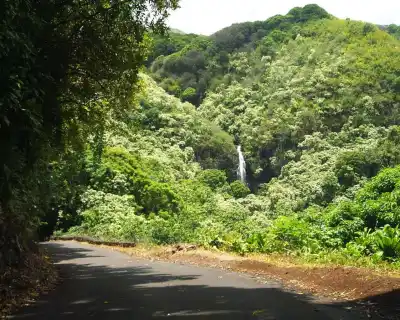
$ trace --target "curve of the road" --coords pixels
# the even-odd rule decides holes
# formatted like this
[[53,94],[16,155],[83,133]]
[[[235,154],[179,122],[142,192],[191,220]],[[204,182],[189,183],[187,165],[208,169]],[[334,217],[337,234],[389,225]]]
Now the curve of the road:
[[215,269],[137,259],[115,251],[74,242],[53,242],[44,244],[59,268],[63,281],[58,288],[32,305],[21,310],[10,318],[15,319],[41,320],[46,319],[72,319],[76,320],[87,319],[105,320],[136,319],[212,319],[278,319],[282,320],[295,319],[320,320],[324,319],[347,320],[362,319],[361,315],[351,313],[338,306],[315,301],[305,296],[286,291],[274,281],[263,283],[247,275]]

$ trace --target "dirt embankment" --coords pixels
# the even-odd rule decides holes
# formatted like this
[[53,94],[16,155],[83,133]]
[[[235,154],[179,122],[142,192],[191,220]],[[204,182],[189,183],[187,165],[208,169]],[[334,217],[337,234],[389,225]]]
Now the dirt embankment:
[[30,253],[19,267],[6,269],[4,273],[0,275],[0,319],[5,319],[10,312],[17,308],[31,303],[40,295],[45,294],[49,291],[54,288],[59,279],[57,271],[46,253],[39,250],[37,253]]

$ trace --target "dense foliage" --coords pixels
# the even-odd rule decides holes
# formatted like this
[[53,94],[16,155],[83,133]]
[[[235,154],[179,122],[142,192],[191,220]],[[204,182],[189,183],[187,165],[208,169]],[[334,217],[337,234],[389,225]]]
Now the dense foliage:
[[[253,52],[234,54],[232,64],[241,78],[228,85],[222,85],[209,95],[200,107],[201,113],[210,119],[214,119],[219,125],[240,140],[252,165],[252,170],[255,179],[264,182],[284,172],[304,157],[305,152],[310,153],[309,149],[326,150],[336,145],[343,150],[346,144],[352,143],[359,148],[362,141],[373,135],[378,137],[380,133],[399,122],[398,106],[400,101],[398,68],[400,61],[398,41],[372,25],[356,22],[332,19],[313,22],[302,28],[296,39],[284,43],[274,57],[263,55],[257,50]],[[318,139],[322,144],[317,147]],[[287,164],[286,170],[281,169]]]
[[[105,151],[100,162],[96,164],[92,151],[88,151],[79,175],[86,177],[81,183],[82,196],[76,207],[78,226],[69,229],[69,233],[115,240],[142,241],[164,244],[180,242],[195,242],[200,244],[243,253],[250,252],[264,252],[299,253],[322,259],[329,254],[338,256],[347,261],[369,255],[374,262],[384,260],[395,261],[399,255],[399,232],[397,228],[400,218],[397,207],[400,203],[396,199],[397,186],[400,182],[399,167],[384,170],[376,176],[380,168],[393,165],[400,160],[397,148],[400,137],[399,128],[393,127],[389,130],[382,128],[363,127],[351,134],[344,132],[325,143],[317,136],[308,136],[304,156],[293,164],[293,170],[286,166],[287,173],[265,185],[257,195],[251,195],[249,189],[240,182],[229,179],[224,171],[215,169],[203,169],[195,159],[197,141],[203,141],[204,129],[211,125],[203,118],[198,118],[198,122],[191,121],[200,115],[193,106],[168,95],[146,76],[142,76],[144,92],[138,99],[136,111],[130,114],[129,120],[113,122],[116,130],[106,134]],[[161,126],[146,124],[154,115],[143,111],[152,107],[158,109],[157,118],[162,119],[180,119],[180,121],[167,121]],[[233,141],[217,127],[213,135],[226,137],[226,158],[235,157]],[[72,220],[61,209],[59,227],[68,230],[62,224]],[[215,139],[208,139],[208,149],[218,148],[219,144],[214,145]],[[365,183],[368,177],[373,177],[372,181]]]
[[[176,7],[176,1],[66,1],[64,5],[35,5],[29,0],[5,2],[2,26],[12,37],[0,38],[2,53],[0,129],[3,149],[0,159],[1,225],[2,256],[13,257],[26,246],[21,242],[41,224],[40,233],[47,236],[54,232],[87,235],[102,239],[150,242],[160,244],[190,242],[245,254],[250,252],[295,254],[320,259],[386,261],[396,264],[400,258],[400,165],[400,44],[397,25],[382,28],[366,23],[336,19],[316,5],[295,8],[285,15],[258,22],[235,24],[209,37],[172,32],[165,36],[158,34],[169,9]],[[247,163],[247,185],[237,180],[237,144],[242,146]],[[149,4],[153,7],[153,21],[148,21],[145,14]]]
[[[162,38],[155,38],[155,53],[161,53],[155,60],[151,59],[152,64],[150,69],[153,76],[167,92],[171,93],[185,101],[198,105],[203,101],[208,89],[214,88],[221,82],[224,75],[232,73],[232,69],[229,63],[231,58],[230,54],[240,52],[249,52],[255,50],[261,43],[265,50],[274,50],[275,40],[281,41],[296,36],[298,30],[305,22],[330,17],[326,11],[315,5],[308,5],[303,8],[294,8],[285,16],[277,15],[265,21],[250,22],[235,24],[216,33],[210,37],[191,35],[172,34],[168,46]],[[231,79],[224,78],[228,83]]]
[[397,38],[400,39],[400,26],[394,24],[390,24],[392,25],[386,26],[383,28],[389,33],[393,35]]
[[[400,47],[397,39],[373,24],[335,19],[316,5],[293,9],[287,16],[273,17],[264,22],[238,24],[223,30],[210,37],[176,34],[154,40],[158,57],[151,60],[149,73],[167,92],[162,91],[149,77],[143,75],[143,93],[135,103],[139,106],[123,121],[116,121],[119,133],[108,132],[105,153],[97,166],[93,165],[93,150],[88,150],[82,176],[90,177],[83,186],[83,194],[76,210],[81,223],[68,231],[104,238],[154,242],[159,243],[192,242],[238,252],[293,253],[305,256],[343,260],[368,258],[373,262],[384,260],[393,262],[399,258],[400,224],[396,197],[400,159],[398,148],[400,140],[399,115]],[[236,155],[234,144],[242,144],[248,165],[248,182],[253,192],[244,184],[235,180]]]
[[[0,88],[0,274],[5,267],[18,263],[28,247],[28,240],[32,238],[42,215],[50,211],[58,191],[53,185],[57,183],[52,174],[50,162],[69,157],[72,152],[80,152],[87,142],[87,136],[100,134],[104,127],[104,116],[112,112],[117,114],[124,109],[125,102],[137,78],[137,73],[147,54],[147,30],[161,31],[165,29],[164,21],[170,9],[176,8],[177,1],[142,0],[122,1],[50,0],[46,1],[28,0],[3,0],[0,5],[0,55],[1,59]],[[107,97],[109,104],[102,102]]]

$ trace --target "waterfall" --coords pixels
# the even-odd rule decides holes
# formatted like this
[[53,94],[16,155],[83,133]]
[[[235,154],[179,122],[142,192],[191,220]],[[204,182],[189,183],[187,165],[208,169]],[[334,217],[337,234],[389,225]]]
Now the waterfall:
[[241,146],[239,145],[237,148],[237,150],[239,158],[239,166],[237,171],[238,179],[239,179],[244,183],[246,183],[246,163],[243,154],[241,150]]

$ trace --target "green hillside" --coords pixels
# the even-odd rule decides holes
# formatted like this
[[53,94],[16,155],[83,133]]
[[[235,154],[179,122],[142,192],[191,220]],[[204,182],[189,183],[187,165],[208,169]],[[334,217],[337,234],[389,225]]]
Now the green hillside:
[[[10,22],[2,22],[13,37],[10,44],[0,39],[5,58],[3,80],[0,120],[4,154],[0,158],[0,179],[1,207],[0,244],[5,244],[0,257],[13,256],[12,260],[0,263],[0,269],[19,263],[38,230],[42,239],[54,233],[92,236],[100,239],[165,244],[184,242],[246,254],[250,252],[287,254],[315,261],[374,266],[381,263],[395,268],[400,266],[400,145],[400,44],[398,26],[379,27],[369,23],[337,19],[316,5],[308,5],[263,21],[235,24],[209,36],[170,32],[165,34],[165,10],[176,8],[177,2],[156,1],[155,14],[162,18],[151,28],[130,14],[133,3],[110,8],[88,4],[88,12],[96,11],[100,19],[93,26],[77,11],[55,9],[50,18],[43,8],[29,14],[30,5],[8,3],[7,10],[12,14],[22,9],[21,22],[28,16],[31,24],[21,30]],[[247,164],[246,184],[237,178],[239,144]],[[54,30],[54,43],[48,45],[42,30]],[[137,17],[143,17],[143,7],[137,6]],[[68,11],[77,14],[70,22]],[[75,50],[65,50],[65,43]]]
[[[326,11],[316,5],[309,5],[302,8],[294,8],[285,16],[278,15],[270,18],[266,21],[250,22],[235,24],[219,31],[209,37],[204,36],[171,34],[169,45],[177,49],[173,52],[161,44],[165,41],[155,38],[155,50],[159,56],[153,63],[153,58],[149,59],[152,63],[150,69],[153,76],[167,92],[198,106],[206,95],[207,91],[219,85],[226,74],[232,74],[230,66],[231,54],[242,52],[252,52],[261,46],[266,50],[274,50],[277,45],[275,41],[281,42],[297,36],[297,32],[308,22],[332,17]],[[193,39],[181,49],[182,39],[188,40]],[[159,50],[161,46],[165,48],[164,52]],[[228,82],[233,79],[224,79]]]
[[[400,118],[400,41],[377,26],[367,23],[336,19],[316,5],[292,9],[286,16],[277,16],[262,22],[236,24],[220,31],[210,37],[171,33],[166,37],[155,37],[153,47],[158,56],[150,61],[148,73],[167,93],[147,76],[142,76],[144,93],[139,99],[140,108],[130,115],[130,122],[118,123],[118,127],[128,126],[126,131],[108,142],[102,165],[111,174],[105,185],[112,184],[116,176],[130,186],[119,190],[118,196],[108,187],[91,182],[84,187],[82,223],[68,232],[104,238],[155,242],[159,243],[192,242],[239,252],[272,252],[295,253],[318,259],[349,261],[363,259],[377,262],[383,260],[395,261],[400,254],[400,219],[396,192],[399,166]],[[133,156],[144,177],[151,177],[147,184],[137,181],[135,170],[113,165],[107,158],[114,155],[123,152],[124,162]],[[238,164],[235,148],[239,143],[242,147],[247,163],[247,186],[236,180],[235,170]],[[99,171],[90,171],[85,173],[98,179]]]

